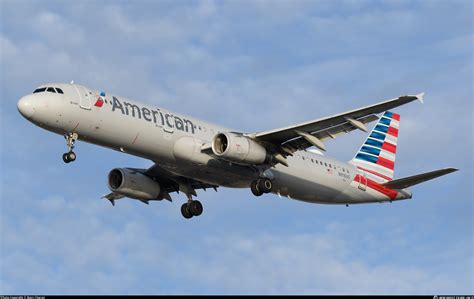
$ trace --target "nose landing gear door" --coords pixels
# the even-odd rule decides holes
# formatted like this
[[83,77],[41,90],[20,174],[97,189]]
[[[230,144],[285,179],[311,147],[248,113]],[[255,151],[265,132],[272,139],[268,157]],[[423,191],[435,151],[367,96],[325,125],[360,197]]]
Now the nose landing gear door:
[[75,86],[76,89],[79,95],[80,106],[82,109],[91,110],[92,100],[93,95],[91,91],[87,90],[86,88]]

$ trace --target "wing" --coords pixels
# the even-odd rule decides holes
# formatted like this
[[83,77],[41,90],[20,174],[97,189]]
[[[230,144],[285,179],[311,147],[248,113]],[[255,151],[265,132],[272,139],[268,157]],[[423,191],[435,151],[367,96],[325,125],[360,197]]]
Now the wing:
[[336,136],[350,132],[356,129],[367,131],[366,124],[378,119],[377,114],[411,102],[417,99],[423,101],[424,93],[417,95],[407,95],[350,111],[332,116],[295,125],[283,128],[249,135],[264,143],[269,144],[274,146],[274,150],[285,156],[298,150],[302,150],[312,146],[325,150],[323,142],[329,138],[335,138]]

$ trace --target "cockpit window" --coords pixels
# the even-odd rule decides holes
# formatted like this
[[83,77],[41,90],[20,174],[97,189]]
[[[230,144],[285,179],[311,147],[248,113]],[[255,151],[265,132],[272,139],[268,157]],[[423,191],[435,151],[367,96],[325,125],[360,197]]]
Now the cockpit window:
[[55,93],[64,94],[63,90],[59,88],[49,87],[41,87],[43,88],[38,88],[32,93],[39,93],[47,91],[48,92]]
[[33,91],[35,92],[32,93],[38,93],[46,91],[46,88],[39,88]]

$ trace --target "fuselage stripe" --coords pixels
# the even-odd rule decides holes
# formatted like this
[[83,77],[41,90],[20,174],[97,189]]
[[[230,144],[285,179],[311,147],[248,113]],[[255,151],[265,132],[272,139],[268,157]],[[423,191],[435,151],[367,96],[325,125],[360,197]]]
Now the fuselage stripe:
[[393,179],[389,177],[379,173],[373,170],[371,170],[358,166],[357,167],[357,168],[370,173],[384,179],[389,181]]
[[[387,196],[391,199],[395,199],[397,196],[398,192],[392,189],[385,187],[382,185],[370,179],[365,177],[367,183],[367,187],[372,189]],[[358,174],[354,177],[354,181],[358,183],[362,181],[363,183],[362,176]]]

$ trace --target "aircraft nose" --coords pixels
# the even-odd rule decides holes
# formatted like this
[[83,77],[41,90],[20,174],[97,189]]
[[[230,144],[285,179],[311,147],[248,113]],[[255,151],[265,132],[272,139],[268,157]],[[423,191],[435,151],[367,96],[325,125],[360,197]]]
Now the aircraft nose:
[[17,106],[17,107],[19,111],[24,117],[28,119],[32,117],[35,111],[32,101],[33,101],[31,95],[28,95],[23,97],[18,101]]

